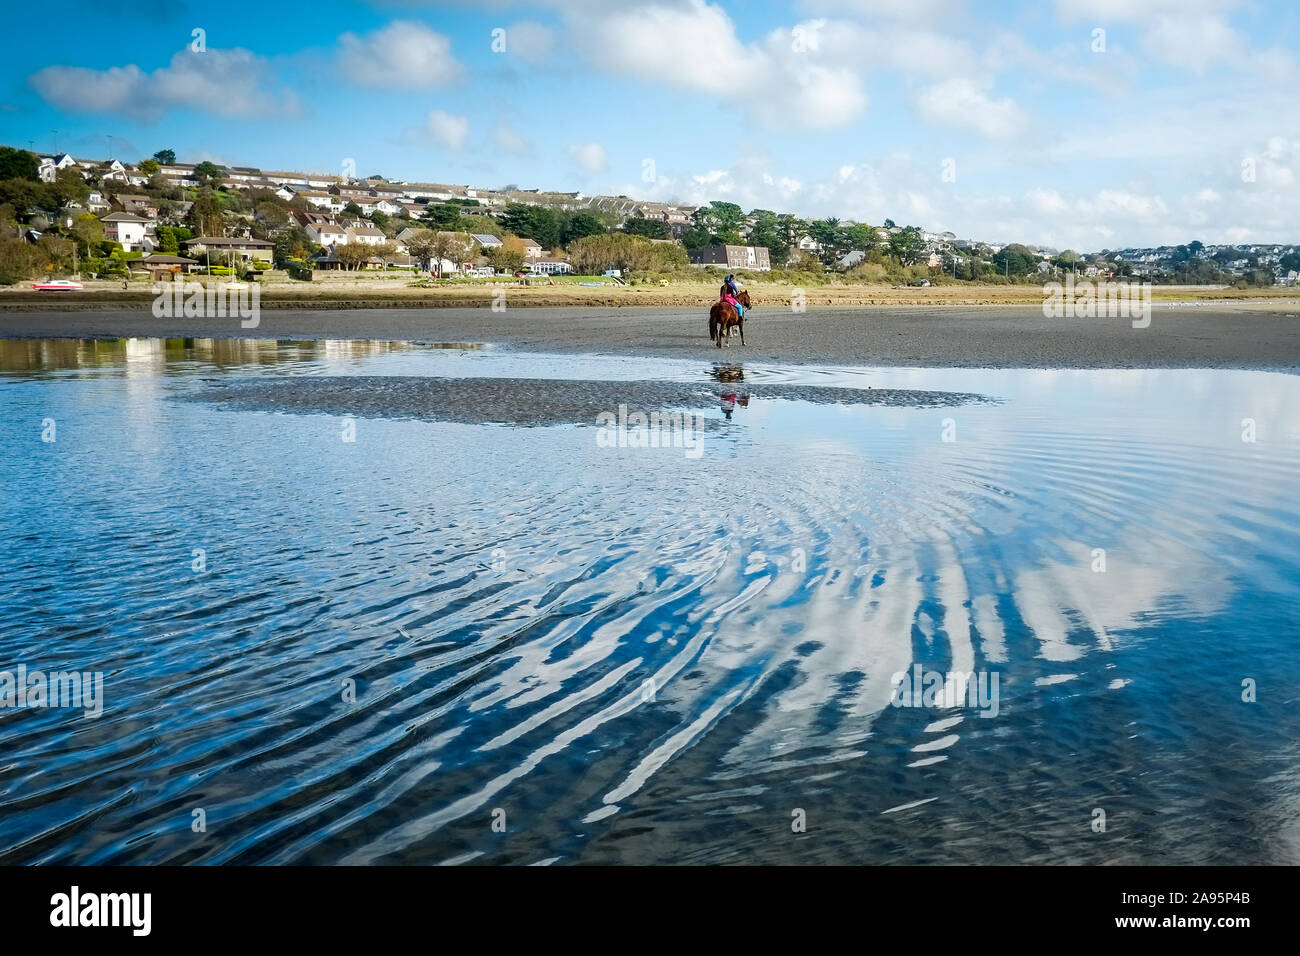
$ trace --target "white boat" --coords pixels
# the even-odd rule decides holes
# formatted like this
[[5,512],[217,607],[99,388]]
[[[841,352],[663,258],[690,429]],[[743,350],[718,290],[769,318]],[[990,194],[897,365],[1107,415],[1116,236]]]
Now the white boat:
[[72,291],[81,290],[83,287],[81,283],[72,280],[60,279],[32,283],[32,289],[39,291]]

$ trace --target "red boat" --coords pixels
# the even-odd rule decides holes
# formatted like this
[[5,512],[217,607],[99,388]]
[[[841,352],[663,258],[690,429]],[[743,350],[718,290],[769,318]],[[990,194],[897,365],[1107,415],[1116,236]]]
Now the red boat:
[[32,289],[39,291],[75,291],[83,288],[81,283],[70,280],[61,280],[50,280],[43,282],[33,282]]

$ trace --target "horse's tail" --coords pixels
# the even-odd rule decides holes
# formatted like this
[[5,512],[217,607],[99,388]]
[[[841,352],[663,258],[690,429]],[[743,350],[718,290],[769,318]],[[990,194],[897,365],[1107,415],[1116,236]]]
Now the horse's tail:
[[720,307],[716,304],[710,308],[709,319],[709,331],[711,341],[715,341],[717,337]]

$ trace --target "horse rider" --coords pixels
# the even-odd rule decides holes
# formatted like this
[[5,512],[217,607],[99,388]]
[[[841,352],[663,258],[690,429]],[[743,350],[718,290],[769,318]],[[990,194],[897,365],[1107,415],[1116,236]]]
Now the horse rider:
[[740,290],[735,279],[734,274],[728,274],[725,278],[720,290],[720,300],[731,304],[736,310],[738,317],[743,317],[744,308],[738,298]]

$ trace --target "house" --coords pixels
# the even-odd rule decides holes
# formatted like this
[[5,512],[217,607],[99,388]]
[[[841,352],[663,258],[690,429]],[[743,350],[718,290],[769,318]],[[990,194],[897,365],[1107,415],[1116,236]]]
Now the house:
[[530,239],[523,239],[522,242],[525,258],[530,260],[539,258],[544,255],[544,250],[542,246],[534,240]]
[[524,267],[531,272],[550,275],[561,274],[572,274],[574,270],[570,262],[561,258],[542,256],[529,260]]
[[128,269],[135,272],[147,272],[154,281],[170,277],[174,275],[191,273],[200,266],[197,260],[170,255],[160,254],[152,254],[139,259],[128,260]]
[[349,222],[345,229],[347,236],[346,242],[358,243],[370,245],[381,245],[387,242],[387,238],[382,230],[370,223],[359,221]]
[[198,182],[194,175],[194,165],[177,165],[173,164],[160,167],[160,175],[171,181],[174,185],[184,187],[196,187]]
[[501,247],[503,244],[501,240],[494,236],[486,234],[470,234],[472,239],[481,247],[485,249]]
[[38,172],[41,180],[48,183],[56,181],[58,172],[64,168],[77,167],[77,161],[65,153],[54,156],[41,156]]
[[769,249],[762,247],[725,245],[703,248],[689,252],[690,264],[696,266],[720,265],[732,270],[770,271]]
[[121,211],[136,214],[152,220],[157,218],[158,210],[153,200],[149,197],[142,195],[117,194],[114,198],[114,202],[120,207]]
[[347,245],[349,241],[349,235],[348,230],[330,221],[317,221],[304,224],[305,230],[312,241],[319,245],[330,247]]
[[222,260],[235,256],[245,260],[270,260],[273,246],[270,241],[241,238],[211,237],[197,237],[184,241],[183,245],[190,254],[201,258],[205,256],[215,256]]
[[106,238],[118,242],[126,252],[136,251],[144,247],[146,229],[150,220],[132,213],[116,212],[101,217],[100,221],[104,226]]

